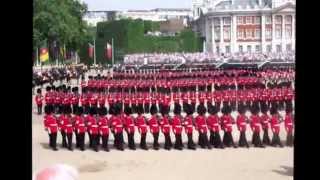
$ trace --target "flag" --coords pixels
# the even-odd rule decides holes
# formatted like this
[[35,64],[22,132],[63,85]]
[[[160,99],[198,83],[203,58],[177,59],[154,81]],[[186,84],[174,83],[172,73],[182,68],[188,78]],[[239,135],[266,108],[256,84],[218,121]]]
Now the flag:
[[64,47],[60,47],[60,51],[61,57],[65,58],[63,59],[67,59],[66,56],[66,50],[65,45]]
[[40,60],[41,62],[45,62],[49,60],[49,55],[48,48],[40,48]]
[[93,58],[94,48],[94,46],[89,43],[88,54],[90,58]]
[[108,59],[112,59],[112,46],[108,43],[107,42],[107,47],[105,49],[105,57]]

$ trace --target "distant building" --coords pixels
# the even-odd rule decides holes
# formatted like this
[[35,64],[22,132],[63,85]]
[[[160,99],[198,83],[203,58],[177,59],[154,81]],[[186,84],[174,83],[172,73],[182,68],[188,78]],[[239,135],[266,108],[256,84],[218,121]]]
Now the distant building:
[[115,11],[88,11],[85,15],[83,19],[88,22],[88,24],[92,26],[96,26],[97,23],[100,22],[114,20],[116,20],[117,16],[116,18],[117,12]]
[[295,51],[295,33],[296,25],[295,21],[296,17],[295,12],[296,3],[295,0],[193,0],[193,6],[192,8],[194,20],[191,24],[194,31],[198,32],[205,40],[205,52],[222,53],[247,52],[276,52]]

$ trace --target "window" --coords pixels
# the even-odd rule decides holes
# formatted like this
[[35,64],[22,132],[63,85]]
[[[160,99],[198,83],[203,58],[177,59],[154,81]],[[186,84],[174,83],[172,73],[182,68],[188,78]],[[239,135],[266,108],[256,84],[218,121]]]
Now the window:
[[292,48],[291,44],[287,44],[286,47],[286,51],[291,51],[292,49]]
[[247,16],[246,19],[246,23],[244,24],[252,24],[252,17],[251,16]]
[[237,24],[243,24],[243,17],[241,16],[237,16]]
[[247,52],[250,53],[251,53],[251,45],[248,45],[247,48]]
[[242,53],[243,51],[243,46],[241,45],[239,45],[239,52]]
[[255,51],[258,52],[260,52],[260,46],[258,45],[255,46]]
[[282,16],[276,16],[276,24],[282,24]]
[[255,24],[261,24],[261,17],[260,16],[256,16],[255,19]]
[[218,25],[217,26],[219,25],[220,27],[220,18],[214,18],[214,25]]
[[219,41],[220,39],[220,27],[216,27],[215,25],[214,32],[214,37],[216,41]]
[[260,29],[256,29],[255,32],[255,38],[257,39],[261,39],[261,33]]
[[265,16],[265,24],[272,24],[272,16]]
[[226,46],[225,49],[226,49],[226,53],[230,53],[230,46]]
[[229,17],[224,17],[223,19],[224,25],[230,25],[231,23],[231,18]]
[[231,34],[230,30],[230,26],[228,27],[224,27],[224,34],[223,32],[224,39],[229,40],[230,40],[231,36],[230,32]]
[[237,34],[238,39],[243,39],[244,37],[243,29],[238,29]]
[[291,15],[287,15],[286,17],[285,15],[285,24],[292,24],[292,16]]
[[281,45],[277,45],[276,47],[277,49],[277,53],[280,53],[282,50]]
[[270,28],[266,28],[266,37],[264,38],[268,39],[272,39],[272,29]]
[[218,53],[220,53],[220,49],[218,45],[216,48],[216,53],[220,54]]
[[267,45],[267,51],[269,54],[272,50],[272,46],[271,45]]
[[246,29],[246,31],[245,35],[246,39],[251,39],[252,37],[252,33],[251,29]]
[[282,30],[281,25],[276,25],[275,29],[276,27],[275,31],[276,39],[281,39],[282,35]]
[[292,37],[292,26],[290,25],[285,25],[285,35],[286,39],[291,39]]

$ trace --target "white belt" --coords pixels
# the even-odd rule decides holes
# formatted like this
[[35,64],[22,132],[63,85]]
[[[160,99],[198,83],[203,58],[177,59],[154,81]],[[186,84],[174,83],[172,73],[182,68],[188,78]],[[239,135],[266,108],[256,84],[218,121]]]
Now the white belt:
[[247,123],[240,123],[240,125],[245,125]]
[[116,127],[124,127],[121,125],[116,125]]
[[101,126],[101,128],[110,128],[107,126]]
[[194,127],[191,125],[187,125],[187,127]]
[[281,126],[279,124],[275,124],[277,125],[273,125],[276,126]]
[[174,127],[183,127],[181,125],[177,125]]
[[92,127],[98,127],[98,125],[92,125]]
[[292,125],[292,123],[288,123],[287,125]]
[[168,124],[164,125],[164,127],[170,127],[170,125],[166,125]]
[[51,126],[57,126],[57,124],[48,124]]
[[154,125],[150,125],[153,127],[158,127],[158,125],[152,124]]
[[215,126],[216,126],[220,125],[217,123],[212,124]]
[[146,125],[144,124],[139,126],[146,127]]
[[232,126],[232,124],[228,124],[225,126],[230,126],[228,127]]
[[69,125],[65,125],[68,127],[72,127],[72,125],[68,124]]

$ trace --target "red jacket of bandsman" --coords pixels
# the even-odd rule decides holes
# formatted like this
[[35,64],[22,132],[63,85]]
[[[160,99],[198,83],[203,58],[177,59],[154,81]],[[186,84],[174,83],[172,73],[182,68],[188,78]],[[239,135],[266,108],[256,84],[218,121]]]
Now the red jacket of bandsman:
[[284,122],[285,128],[288,133],[291,133],[293,129],[293,116],[290,112],[289,114],[286,114],[285,117]]
[[193,130],[193,119],[191,115],[187,115],[189,116],[186,116],[184,120],[183,125],[185,129],[185,132],[188,134],[192,134]]
[[270,119],[271,127],[272,131],[277,134],[281,131],[280,130],[279,115],[277,114],[275,114],[271,116],[271,121]]
[[153,133],[157,133],[161,130],[160,129],[157,117],[154,115],[150,118],[150,119],[148,123],[149,124],[150,132]]
[[65,115],[62,115],[62,117],[60,117],[60,124],[61,130],[68,134],[71,133],[73,133],[73,126],[71,122],[69,117]]
[[129,94],[126,94],[124,97],[124,104],[129,105],[130,103],[130,99]]
[[43,96],[41,94],[39,95],[40,94],[36,95],[35,100],[37,105],[42,105],[43,101]]
[[143,95],[143,99],[145,104],[150,104],[151,102],[150,98],[150,94],[148,93],[144,93]]
[[49,115],[44,118],[44,123],[45,129],[47,129],[49,134],[56,133],[58,130],[58,125],[57,121],[55,117],[51,115]]
[[232,116],[229,114],[224,114],[221,118],[222,124],[221,122],[223,130],[226,132],[232,132],[232,128],[233,120]]
[[209,115],[209,117],[207,119],[207,125],[209,130],[215,132],[219,132],[220,130],[219,122],[220,122],[219,118],[217,114],[213,115]]
[[85,119],[86,124],[87,128],[90,128],[91,126],[96,124],[96,120],[94,116],[93,118],[93,116],[89,114]]
[[65,132],[65,125],[68,123],[69,119],[65,114],[62,114],[58,119],[58,125],[59,129],[61,132]]
[[251,115],[250,120],[251,118],[251,123],[250,125],[253,132],[260,132],[261,130],[261,124],[260,117],[257,115],[253,115],[255,114]]
[[98,98],[98,103],[100,107],[104,107],[105,105],[106,100],[105,95],[101,94],[100,94]]
[[48,105],[53,104],[53,99],[50,92],[47,92],[45,95],[45,103]]
[[112,115],[110,119],[111,126],[112,130],[116,133],[121,133],[123,130],[123,124],[121,119],[117,116]]
[[240,132],[245,132],[246,130],[247,122],[246,124],[246,119],[247,119],[245,115],[246,114],[239,114],[237,117],[236,121],[237,127]]
[[202,115],[198,115],[195,119],[195,124],[196,130],[197,130],[202,133],[206,133],[207,131],[207,127],[205,117]]
[[81,116],[77,115],[74,117],[74,128],[75,132],[80,133],[85,133],[87,129],[86,128],[84,121],[84,120]]
[[108,135],[109,133],[109,127],[108,122],[109,124],[108,118],[105,116],[99,116],[98,120],[99,132],[100,135]]
[[89,104],[88,98],[87,98],[85,94],[82,94],[80,97],[80,101],[82,106],[85,106]]
[[140,133],[147,133],[147,126],[145,120],[145,119],[142,115],[138,115],[138,116],[136,120],[136,126],[137,126]]
[[164,134],[166,134],[170,133],[170,123],[168,118],[165,114],[164,118],[163,116],[160,122],[161,128],[161,129]]
[[269,127],[270,118],[268,114],[267,113],[263,113],[260,117],[261,124],[263,129],[268,129]]
[[199,101],[200,103],[204,103],[204,102],[206,98],[205,93],[201,93],[203,92],[199,93]]
[[91,107],[93,105],[97,105],[98,99],[96,95],[97,94],[93,94],[90,98],[89,100]]
[[171,123],[174,134],[181,134],[182,132],[182,125],[180,116],[176,115],[173,117],[173,118]]
[[126,115],[124,116],[123,117],[123,122],[125,130],[129,133],[134,133],[135,131],[135,126],[133,118],[129,115],[130,116]]

